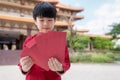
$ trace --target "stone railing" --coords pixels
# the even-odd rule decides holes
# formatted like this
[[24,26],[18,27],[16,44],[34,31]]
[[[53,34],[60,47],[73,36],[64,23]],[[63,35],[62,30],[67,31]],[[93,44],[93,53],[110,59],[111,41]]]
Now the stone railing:
[[21,50],[14,50],[16,51],[8,50],[0,50],[0,65],[17,65],[19,62]]

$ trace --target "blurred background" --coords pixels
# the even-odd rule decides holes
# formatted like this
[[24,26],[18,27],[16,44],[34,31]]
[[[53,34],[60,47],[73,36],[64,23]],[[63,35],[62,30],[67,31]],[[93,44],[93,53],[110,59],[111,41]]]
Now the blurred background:
[[24,75],[21,74],[17,65],[19,61],[19,57],[22,47],[23,43],[26,38],[27,37],[36,34],[38,31],[34,23],[34,21],[32,17],[32,11],[34,7],[38,2],[45,1],[49,2],[56,7],[57,12],[57,16],[55,26],[55,31],[62,31],[67,32],[67,44],[69,48],[69,52],[71,63],[71,67],[69,71],[63,75],[63,80],[74,80],[72,79],[79,80],[81,79],[86,80],[120,80],[119,73],[120,75],[120,0],[100,0],[102,1],[94,0],[0,0],[0,80],[4,80],[3,79],[7,80],[9,79],[14,80],[18,79],[19,80],[24,80]]

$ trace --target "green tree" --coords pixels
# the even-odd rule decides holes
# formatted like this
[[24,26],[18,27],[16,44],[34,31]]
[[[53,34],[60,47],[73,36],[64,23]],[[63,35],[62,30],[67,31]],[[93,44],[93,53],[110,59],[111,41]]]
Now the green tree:
[[75,50],[79,50],[84,49],[88,46],[89,41],[89,37],[81,36],[77,34],[72,36],[71,41],[69,41],[70,37],[70,34],[67,35],[67,39],[69,42],[70,49],[71,48]]
[[99,49],[113,49],[113,47],[115,43],[110,40],[112,39],[98,37],[95,37],[93,42],[94,48]]
[[110,32],[106,34],[110,34],[114,36],[115,35],[120,34],[120,23],[116,23],[111,26],[112,28]]

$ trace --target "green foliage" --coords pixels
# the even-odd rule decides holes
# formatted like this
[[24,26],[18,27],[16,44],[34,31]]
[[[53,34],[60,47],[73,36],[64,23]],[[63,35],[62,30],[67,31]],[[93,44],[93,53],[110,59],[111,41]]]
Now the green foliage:
[[70,59],[70,61],[74,63],[81,62],[85,62],[98,63],[110,63],[115,61],[116,60],[120,60],[120,55],[119,57],[115,57],[115,55],[113,53],[109,52],[105,53],[107,54],[81,54],[83,55],[80,54],[71,56]]
[[71,62],[74,63],[79,62],[79,56],[71,56],[70,59]]
[[110,40],[111,39],[105,38],[95,37],[93,42],[94,48],[99,49],[113,49],[113,47],[115,43]]
[[120,45],[117,45],[116,49],[115,47],[114,50],[116,51],[120,51]]
[[76,56],[72,56],[71,55],[70,60],[72,63],[83,62],[90,62],[91,60],[90,61],[91,56],[89,55],[74,55]]
[[107,63],[114,62],[115,57],[113,53],[112,52],[108,52],[105,54],[96,54],[92,55],[91,60],[92,62],[103,63]]
[[110,27],[112,27],[112,30],[108,33],[106,34],[111,34],[112,35],[116,34],[120,34],[120,23],[116,24],[118,23],[114,24]]
[[115,61],[113,59],[102,54],[98,54],[100,55],[92,55],[91,60],[92,62],[99,63],[107,63]]
[[115,56],[115,60],[117,61],[120,61],[120,56]]
[[70,34],[71,33],[67,32],[67,40],[71,39],[70,38]]
[[115,56],[112,52],[108,52],[104,55],[112,59],[116,58],[115,57]]
[[84,62],[90,62],[91,60],[91,55],[89,55],[85,54],[87,55],[82,55],[79,57],[79,61]]
[[67,35],[67,39],[69,42],[69,46],[75,50],[79,50],[83,49],[87,47],[89,42],[89,37],[82,36],[78,35],[73,35],[70,41],[70,34]]

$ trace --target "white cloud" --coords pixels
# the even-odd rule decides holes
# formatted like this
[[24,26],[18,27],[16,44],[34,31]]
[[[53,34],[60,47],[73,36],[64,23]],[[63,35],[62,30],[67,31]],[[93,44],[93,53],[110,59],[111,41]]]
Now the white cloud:
[[115,0],[115,2],[113,3],[107,3],[102,5],[97,9],[94,11],[94,15],[96,18],[91,20],[91,21],[86,22],[86,24],[82,25],[75,25],[77,26],[75,27],[80,26],[79,28],[86,28],[90,30],[89,34],[90,33],[99,34],[104,34],[104,33],[109,31],[109,27],[107,26],[114,24],[112,23],[120,22],[120,0]]

